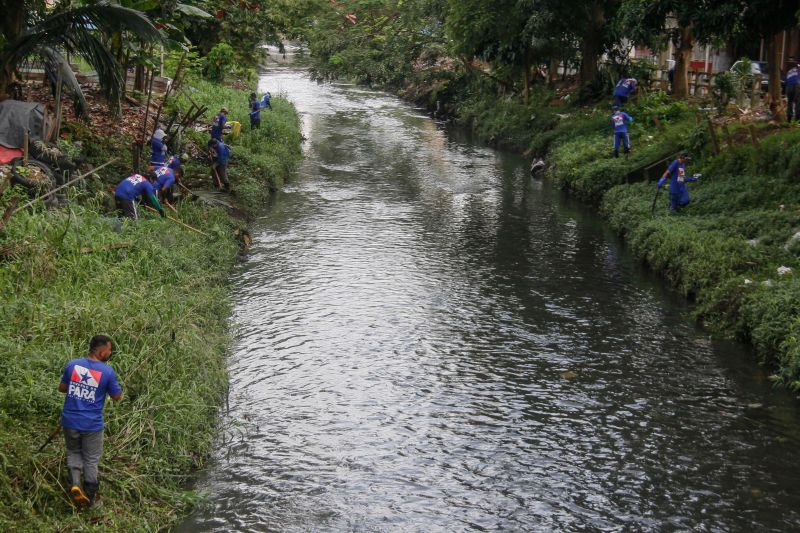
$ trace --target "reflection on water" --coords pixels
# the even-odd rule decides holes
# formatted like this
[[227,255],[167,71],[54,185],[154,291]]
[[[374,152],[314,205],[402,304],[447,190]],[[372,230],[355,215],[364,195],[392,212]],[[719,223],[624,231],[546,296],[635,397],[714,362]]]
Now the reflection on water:
[[690,530],[716,531],[787,530],[798,526],[797,410],[791,399],[773,392],[736,345],[709,342],[688,322],[680,305],[631,261],[595,215],[528,175],[523,161],[458,138],[396,99],[349,85],[317,85],[297,71],[283,67],[262,78],[262,87],[291,97],[302,113],[307,155],[301,173],[257,224],[252,253],[235,274],[237,334],[230,361],[231,396],[217,453],[197,487],[209,493],[209,504],[183,525],[183,531],[217,531]]

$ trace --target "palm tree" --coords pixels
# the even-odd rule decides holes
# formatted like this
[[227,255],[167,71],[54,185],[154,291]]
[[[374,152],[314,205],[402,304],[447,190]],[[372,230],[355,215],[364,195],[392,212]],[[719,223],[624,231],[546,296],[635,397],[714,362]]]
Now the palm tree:
[[122,67],[102,37],[125,31],[135,34],[140,40],[161,43],[163,38],[159,32],[142,12],[105,1],[94,2],[80,7],[60,9],[58,3],[53,11],[45,13],[32,9],[34,1],[2,0],[0,4],[3,15],[0,27],[5,45],[0,55],[0,94],[6,92],[15,78],[15,73],[24,62],[36,58],[43,60],[60,71],[63,79],[82,100],[82,93],[63,56],[58,50],[84,58],[97,72],[99,84],[110,105],[117,108],[124,83]]

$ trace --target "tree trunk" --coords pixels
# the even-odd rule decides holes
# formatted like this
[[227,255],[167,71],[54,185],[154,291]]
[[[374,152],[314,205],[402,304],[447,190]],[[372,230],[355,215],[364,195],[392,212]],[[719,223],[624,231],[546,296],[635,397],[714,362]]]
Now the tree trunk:
[[558,69],[560,61],[558,57],[554,56],[550,58],[548,69],[548,82],[547,80],[548,87],[553,87],[558,78]]
[[783,31],[779,31],[767,39],[768,43],[768,56],[767,60],[769,67],[769,107],[774,119],[778,121],[786,121],[786,108],[783,103],[780,74],[781,68],[781,53],[783,45]]
[[594,83],[597,79],[599,73],[598,64],[602,51],[603,37],[606,21],[603,5],[600,0],[593,0],[588,8],[588,27],[581,43],[581,55],[580,82],[581,86],[585,87]]
[[[21,34],[24,28],[26,15],[25,2],[18,0],[14,2],[3,2],[3,14],[0,18],[0,28],[6,43],[15,41]],[[5,94],[9,85],[14,81],[15,77],[14,72],[17,65],[9,65],[4,68],[0,69],[0,94]]]
[[688,73],[694,41],[693,25],[690,24],[680,29],[679,43],[676,43],[675,52],[675,68],[673,86],[673,96],[678,99],[686,99],[689,95]]
[[134,85],[133,89],[137,91],[144,92],[145,90],[145,70],[143,65],[136,65],[135,70]]

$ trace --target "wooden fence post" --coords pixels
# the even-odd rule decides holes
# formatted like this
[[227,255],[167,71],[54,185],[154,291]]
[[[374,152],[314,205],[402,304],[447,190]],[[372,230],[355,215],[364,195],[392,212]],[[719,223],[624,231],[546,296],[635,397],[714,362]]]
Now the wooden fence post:
[[709,116],[708,121],[708,125],[710,138],[712,145],[713,151],[715,156],[718,156],[720,153],[720,149],[718,139],[715,128],[713,122]]
[[755,148],[759,148],[760,144],[756,133],[755,128],[751,123],[748,127],[750,134],[752,143]]
[[731,134],[727,125],[728,124],[724,124],[722,127],[726,138],[726,142],[729,148],[733,148],[734,144],[734,140],[732,135]]

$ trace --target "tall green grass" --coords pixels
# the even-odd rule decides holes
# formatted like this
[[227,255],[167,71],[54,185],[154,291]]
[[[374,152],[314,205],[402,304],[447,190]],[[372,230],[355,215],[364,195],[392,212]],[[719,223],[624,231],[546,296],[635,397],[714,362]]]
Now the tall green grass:
[[[225,213],[188,204],[181,207],[179,216],[210,234],[208,238],[156,218],[121,223],[89,207],[73,206],[69,213],[25,212],[14,215],[0,240],[0,292],[4,296],[0,312],[0,456],[4,468],[0,472],[0,529],[7,531],[104,530],[156,530],[170,524],[196,497],[183,489],[193,469],[202,464],[213,438],[216,412],[226,392],[225,356],[229,310],[225,276],[237,252],[237,242],[231,238],[234,224]],[[64,444],[60,435],[41,453],[35,453],[57,424],[64,396],[56,390],[65,362],[86,355],[88,338],[99,332],[112,336],[115,350],[111,360],[125,393],[122,402],[106,406],[106,443],[100,473],[105,506],[101,510],[75,513],[65,491]],[[13,191],[0,198],[0,206],[6,205]]]
[[[548,174],[556,183],[588,201],[599,202],[605,193],[614,186],[626,183],[629,175],[686,147],[695,122],[686,103],[669,101],[662,92],[638,99],[626,107],[625,111],[634,118],[634,123],[628,127],[632,151],[627,159],[620,148],[620,158],[613,158],[613,132],[610,121],[611,113],[608,109],[601,110],[595,109],[592,114],[596,122],[592,128],[566,127],[551,140],[547,157],[549,165]],[[657,117],[662,128],[656,126],[653,117]]]
[[[129,145],[124,138],[103,139],[76,123],[72,138],[82,141],[90,162],[97,164],[123,151],[127,160],[107,169],[84,190],[71,189],[70,207],[48,212],[38,205],[14,215],[0,235],[0,499],[0,531],[158,531],[169,527],[199,501],[199,495],[185,489],[195,469],[204,463],[215,435],[218,410],[227,393],[225,356],[229,341],[229,306],[227,276],[239,248],[233,231],[241,224],[223,211],[188,202],[179,203],[175,217],[208,233],[208,238],[145,211],[142,221],[119,221],[112,210],[113,199],[107,189],[129,172]],[[64,365],[71,359],[86,356],[88,340],[97,333],[111,335],[114,345],[113,365],[124,390],[123,400],[106,406],[106,442],[100,472],[103,508],[76,513],[67,495],[63,437],[59,435],[39,454],[37,450],[57,426],[64,396],[56,391]],[[235,142],[230,174],[238,203],[252,213],[261,206],[271,190],[279,188],[300,160],[299,122],[293,106],[285,99],[273,98],[274,111],[265,113],[260,131],[248,132],[246,92],[193,81],[192,97],[212,108],[224,105],[231,109],[231,119],[243,121],[243,136]],[[15,195],[26,201],[17,187],[0,194],[0,213]],[[189,140],[205,145],[207,133],[189,133]],[[189,170],[204,168],[200,162],[189,162]]]
[[[228,120],[242,123],[242,135],[237,139],[225,138],[225,142],[232,147],[233,153],[229,163],[228,173],[237,203],[251,213],[265,204],[270,192],[280,189],[296,167],[301,158],[301,136],[298,116],[294,107],[284,95],[274,94],[271,100],[272,110],[261,110],[261,129],[250,131],[249,122],[248,91],[223,86],[199,79],[191,81],[191,87],[187,91],[195,102],[209,108],[204,119],[209,123],[215,114],[224,106],[229,110]],[[186,138],[204,151],[209,137],[208,133],[188,129]],[[209,175],[208,167],[199,161],[188,163],[186,175],[205,178]],[[187,98],[180,96],[174,104],[179,109],[186,111],[191,104]],[[209,177],[207,185],[212,186]]]

